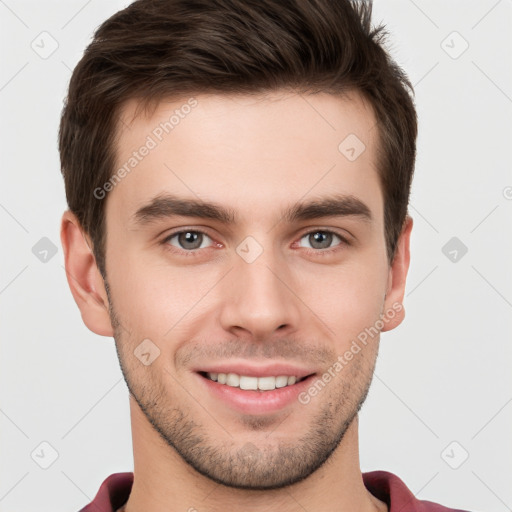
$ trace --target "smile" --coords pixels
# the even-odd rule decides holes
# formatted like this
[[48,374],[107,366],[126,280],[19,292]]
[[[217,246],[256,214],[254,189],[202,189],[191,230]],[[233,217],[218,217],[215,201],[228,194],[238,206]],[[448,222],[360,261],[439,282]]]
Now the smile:
[[239,373],[235,373],[234,362],[217,364],[209,368],[196,369],[195,373],[206,395],[240,413],[255,415],[275,413],[298,404],[298,395],[310,386],[316,374],[312,368],[306,369],[284,364],[277,364],[257,367],[239,362],[237,363]]

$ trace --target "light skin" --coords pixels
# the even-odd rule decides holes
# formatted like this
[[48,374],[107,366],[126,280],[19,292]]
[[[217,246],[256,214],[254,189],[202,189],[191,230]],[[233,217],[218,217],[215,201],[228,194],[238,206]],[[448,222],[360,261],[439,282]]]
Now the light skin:
[[[61,233],[69,285],[88,329],[102,336],[113,336],[130,393],[135,478],[126,512],[261,510],[300,511],[387,511],[387,506],[364,488],[360,467],[358,441],[358,411],[368,392],[378,351],[379,335],[373,336],[306,405],[295,399],[271,410],[265,407],[266,391],[259,392],[263,403],[243,410],[211,389],[222,387],[198,372],[218,367],[262,369],[281,363],[310,376],[306,392],[349,348],[358,335],[386,315],[381,331],[393,330],[405,318],[402,303],[409,262],[409,243],[413,219],[406,219],[392,264],[387,259],[383,216],[384,204],[377,169],[377,127],[371,107],[356,92],[340,98],[329,94],[304,95],[283,91],[258,96],[196,95],[197,104],[106,197],[106,290],[90,248],[92,244],[71,212],[64,212]],[[185,103],[188,98],[161,102],[153,113],[134,116],[137,103],[129,100],[122,109],[116,160],[120,168],[156,128]],[[167,194],[179,199],[213,203],[233,213],[234,219],[160,215],[171,202],[144,209],[153,199]],[[339,215],[286,215],[294,206],[337,196]],[[356,134],[367,148],[352,162],[337,147],[350,134]],[[147,366],[135,354],[139,345],[148,338],[160,354]]]

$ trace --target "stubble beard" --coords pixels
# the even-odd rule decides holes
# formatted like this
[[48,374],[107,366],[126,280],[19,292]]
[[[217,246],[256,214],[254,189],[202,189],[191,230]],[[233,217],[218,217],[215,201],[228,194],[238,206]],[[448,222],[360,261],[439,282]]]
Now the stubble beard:
[[[307,419],[310,425],[306,433],[296,439],[292,439],[294,427],[283,419],[281,425],[274,420],[255,416],[244,416],[241,421],[247,430],[247,439],[234,439],[228,432],[230,427],[212,417],[208,424],[201,424],[194,420],[194,411],[180,402],[180,396],[188,396],[185,390],[181,389],[176,377],[167,379],[168,369],[159,374],[151,373],[150,367],[143,367],[133,354],[134,344],[128,339],[124,339],[123,330],[113,306],[107,287],[110,303],[110,313],[120,367],[129,391],[148,421],[168,446],[196,471],[215,482],[231,488],[251,490],[266,490],[283,488],[299,482],[310,476],[324,464],[339,446],[366,399],[371,383],[377,355],[377,350],[364,357],[364,350],[306,405],[298,404],[293,407],[303,407],[298,417],[307,418],[308,410],[317,411],[314,416]],[[268,443],[264,446],[254,444],[249,440],[253,433],[268,429]],[[225,429],[227,441],[222,442],[211,433],[210,425]],[[177,391],[172,397],[164,384],[164,379]],[[272,436],[279,435],[287,441],[270,442]],[[319,409],[313,407],[317,400],[323,401]],[[290,431],[283,434],[284,425],[288,425]],[[202,408],[197,403],[197,411],[202,412]]]

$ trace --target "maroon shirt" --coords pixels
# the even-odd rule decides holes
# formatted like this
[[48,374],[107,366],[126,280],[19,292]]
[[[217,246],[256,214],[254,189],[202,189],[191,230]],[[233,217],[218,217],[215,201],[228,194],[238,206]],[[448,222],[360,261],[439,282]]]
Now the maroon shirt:
[[[362,473],[364,486],[376,497],[387,504],[389,512],[468,512],[457,509],[448,508],[430,501],[418,500],[399,477],[389,472],[382,471]],[[115,512],[125,504],[129,496],[133,481],[133,472],[112,474],[103,482],[94,500],[78,512]]]

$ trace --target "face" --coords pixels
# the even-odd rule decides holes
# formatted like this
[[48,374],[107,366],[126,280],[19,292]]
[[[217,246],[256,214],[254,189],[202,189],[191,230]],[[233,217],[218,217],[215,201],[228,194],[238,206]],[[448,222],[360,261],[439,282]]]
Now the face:
[[384,205],[376,165],[377,130],[371,109],[357,94],[342,98],[324,94],[302,96],[285,92],[262,96],[197,96],[192,100],[161,102],[154,114],[134,116],[136,103],[127,103],[122,111],[116,169],[123,168],[106,199],[106,266],[111,319],[120,362],[129,390],[154,429],[195,470],[224,485],[242,488],[276,488],[302,480],[319,468],[335,451],[367,395],[378,350],[379,334],[367,335],[382,330],[382,317],[393,308],[389,294],[390,272],[386,254],[383,218]]

